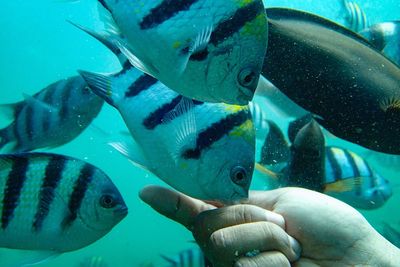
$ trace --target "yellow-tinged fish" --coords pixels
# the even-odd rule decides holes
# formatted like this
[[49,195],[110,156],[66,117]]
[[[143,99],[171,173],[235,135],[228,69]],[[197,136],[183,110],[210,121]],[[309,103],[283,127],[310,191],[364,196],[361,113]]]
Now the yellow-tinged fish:
[[127,215],[128,210],[120,193],[107,175],[96,167],[80,160],[65,156],[47,153],[23,153],[21,154],[4,154],[0,156],[0,247],[42,252],[44,258],[54,255],[79,249],[89,245],[101,238],[106,234]]
[[[106,9],[104,13],[110,15],[107,19],[116,37],[121,48],[134,66],[156,78],[170,88],[187,97],[201,101],[214,102],[224,102],[230,104],[247,104],[252,98],[258,83],[265,55],[268,37],[267,20],[262,0],[226,0],[222,1],[206,0],[155,0],[151,1],[135,0],[101,0],[97,1]],[[118,31],[125,37],[118,37]]]

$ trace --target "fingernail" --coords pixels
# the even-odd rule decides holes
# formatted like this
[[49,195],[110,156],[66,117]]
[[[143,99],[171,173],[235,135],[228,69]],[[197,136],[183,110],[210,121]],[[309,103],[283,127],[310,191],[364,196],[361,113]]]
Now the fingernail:
[[269,211],[267,211],[265,212],[266,220],[269,222],[271,222],[279,226],[283,229],[285,230],[285,221],[282,215]]
[[289,235],[289,240],[291,249],[294,251],[296,257],[295,261],[296,260],[301,256],[301,253],[302,249],[300,244],[297,240],[290,236]]

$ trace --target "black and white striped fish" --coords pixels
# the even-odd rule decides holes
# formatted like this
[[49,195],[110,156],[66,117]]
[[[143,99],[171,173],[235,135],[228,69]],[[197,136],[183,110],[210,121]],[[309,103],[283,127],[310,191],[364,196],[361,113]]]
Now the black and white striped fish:
[[247,106],[242,107],[224,104],[215,104],[189,100],[171,90],[155,79],[131,67],[113,76],[107,76],[85,72],[81,72],[83,76],[94,91],[119,110],[125,121],[132,135],[144,153],[144,157],[138,158],[137,153],[125,151],[132,159],[148,169],[175,188],[192,196],[204,199],[218,199],[224,201],[231,201],[247,197],[249,185],[251,181],[254,164],[255,135],[250,113]]
[[115,37],[134,66],[158,79],[170,88],[183,95],[200,101],[215,102],[223,102],[231,104],[247,104],[252,98],[258,83],[264,59],[268,37],[268,25],[262,0],[229,0],[221,1],[189,0],[185,1],[173,0],[134,1],[98,0],[99,4],[105,8],[104,12],[108,15],[107,22],[115,22],[112,32],[120,31],[126,38]]
[[181,252],[177,255],[178,256],[173,257],[161,256],[169,263],[166,267],[212,267],[212,265],[209,261],[204,255],[200,248],[196,247],[197,248],[188,249]]
[[0,110],[10,115],[12,122],[6,127],[0,130],[0,149],[7,145],[7,152],[22,152],[45,148],[60,146],[71,141],[84,131],[98,114],[104,102],[103,100],[91,92],[84,80],[79,76],[75,76],[70,78],[61,80],[48,86],[32,96],[26,96],[24,101],[12,104],[2,105]]
[[347,0],[342,0],[347,13],[347,15],[345,18],[345,26],[351,30],[355,32],[359,32],[369,27],[369,22],[367,17],[364,11],[363,10],[356,2]]
[[[154,78],[133,68],[109,76],[81,71],[81,74],[95,93],[102,97],[110,104],[119,110],[139,148],[135,149],[128,149],[117,144],[112,145],[133,161],[149,170],[176,189],[189,195],[200,199],[219,200],[229,202],[247,197],[254,167],[255,149],[255,132],[248,107],[213,103],[206,103],[188,99],[170,89]],[[138,149],[144,153],[138,156]]]
[[24,153],[20,154],[12,154],[0,155],[0,247],[15,249],[42,251],[50,251],[54,253],[61,253],[75,250],[85,247],[104,236],[127,215],[127,208],[118,190],[106,174],[94,166],[77,159],[61,155],[45,153]]
[[335,197],[357,208],[364,209],[375,209],[381,207],[392,195],[392,188],[388,180],[384,178],[371,168],[368,162],[355,153],[346,149],[335,147],[326,147],[326,156],[325,167],[326,171],[325,186],[325,193]]

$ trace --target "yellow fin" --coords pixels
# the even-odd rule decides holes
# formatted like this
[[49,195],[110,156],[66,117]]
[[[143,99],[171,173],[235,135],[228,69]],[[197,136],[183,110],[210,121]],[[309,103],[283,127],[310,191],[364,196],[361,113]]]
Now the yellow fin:
[[352,177],[354,178],[349,178],[337,181],[333,183],[326,184],[325,187],[324,192],[347,192],[352,190],[356,187],[361,187],[362,181],[363,181],[363,177]]
[[385,112],[391,112],[395,111],[400,112],[400,99],[392,98],[388,99],[384,99],[380,101],[380,105],[381,109]]
[[276,180],[278,180],[280,177],[279,173],[276,173],[270,170],[259,163],[255,163],[255,169],[260,172],[260,173],[268,176]]

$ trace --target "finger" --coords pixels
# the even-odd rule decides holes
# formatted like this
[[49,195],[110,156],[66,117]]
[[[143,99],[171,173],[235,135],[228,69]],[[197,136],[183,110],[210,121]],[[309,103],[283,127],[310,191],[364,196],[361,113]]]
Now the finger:
[[276,251],[271,251],[267,252],[263,252],[256,256],[252,257],[243,257],[238,260],[234,265],[234,267],[274,267],[278,266],[283,267],[289,267],[291,266],[289,261],[285,256],[285,255],[280,252]]
[[211,205],[205,203],[199,200],[191,198],[181,193],[177,192],[158,186],[148,186],[141,190],[139,194],[140,198],[158,212],[163,215],[181,224],[186,227],[192,231],[194,219],[197,215],[203,211],[211,209],[215,209],[215,207]]
[[194,229],[193,233],[196,239],[199,243],[203,243],[208,240],[211,234],[220,229],[236,225],[255,222],[271,222],[277,225],[283,229],[285,229],[285,221],[283,217],[278,214],[253,205],[235,205],[202,212],[195,220]]
[[[233,262],[239,256],[243,256],[250,252],[259,251],[281,251],[291,263],[300,257],[301,248],[298,242],[294,238],[290,236],[280,227],[270,222],[257,222],[233,226],[218,230],[211,235],[207,245],[205,249],[208,255],[210,253],[212,258],[223,258],[231,262]],[[211,255],[214,253],[218,253],[218,255]]]
[[250,191],[249,194],[249,198],[243,201],[244,204],[249,204],[259,206],[265,209],[270,210],[274,210],[274,206],[278,201],[281,196],[287,192],[287,188],[282,188],[273,190],[265,191]]

